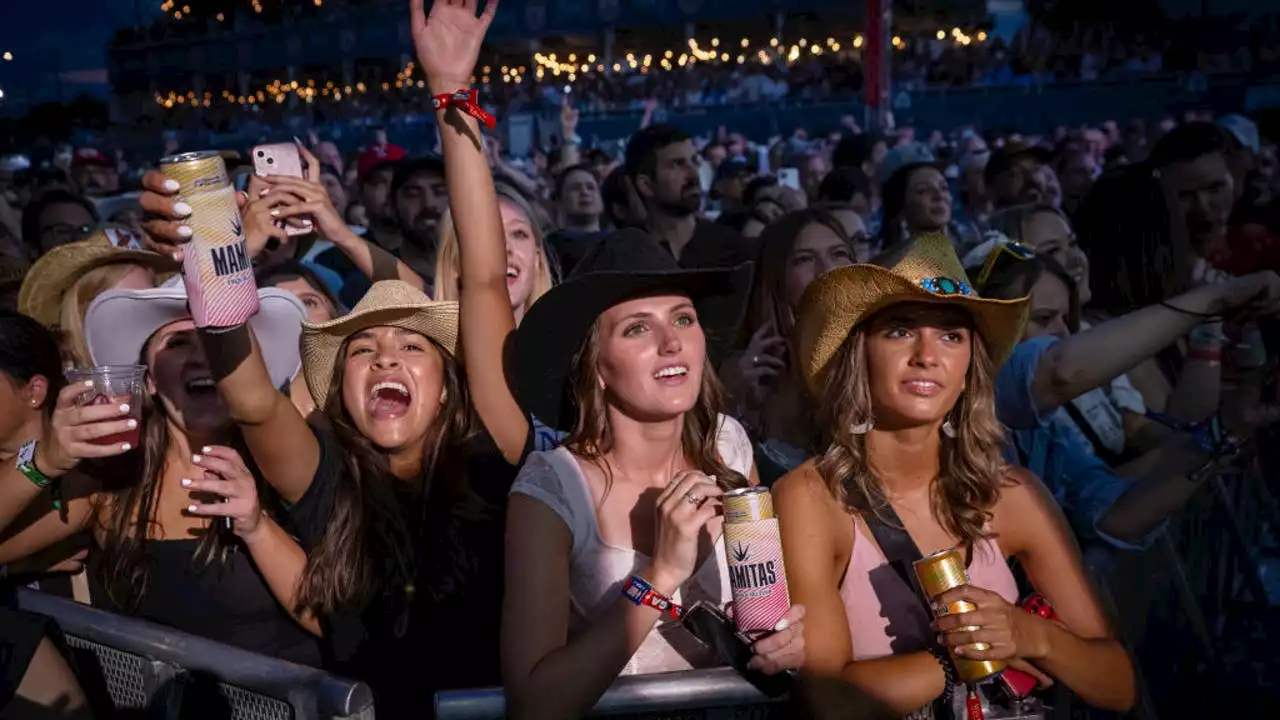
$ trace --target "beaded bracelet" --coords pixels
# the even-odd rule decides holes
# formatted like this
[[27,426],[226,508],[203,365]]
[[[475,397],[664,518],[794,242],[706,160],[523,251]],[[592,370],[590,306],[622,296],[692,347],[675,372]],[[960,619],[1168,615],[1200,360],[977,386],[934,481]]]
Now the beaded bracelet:
[[944,702],[950,702],[956,690],[960,685],[956,670],[946,649],[939,645],[933,645],[928,648],[928,652],[935,658],[943,670],[945,678],[945,686],[941,697]]

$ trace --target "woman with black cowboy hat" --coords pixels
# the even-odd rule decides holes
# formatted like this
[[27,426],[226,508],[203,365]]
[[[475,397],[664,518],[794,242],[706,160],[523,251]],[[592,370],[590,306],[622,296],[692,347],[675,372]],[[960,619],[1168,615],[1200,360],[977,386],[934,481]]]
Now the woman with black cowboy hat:
[[[757,483],[750,442],[740,425],[720,413],[720,387],[712,369],[734,337],[751,283],[750,264],[726,270],[682,271],[652,237],[626,229],[606,239],[580,262],[573,275],[532,306],[516,334],[513,387],[523,407],[548,424],[571,433],[559,449],[531,454],[513,487],[507,526],[506,587],[502,644],[504,679],[511,710],[518,717],[575,717],[586,713],[619,674],[653,673],[719,664],[715,656],[675,621],[651,607],[635,605],[623,592],[643,585],[681,605],[704,599],[719,605],[731,599],[721,533],[720,498],[726,490]],[[793,607],[773,635],[756,643],[753,665],[770,673],[797,667],[803,658],[802,607]]]
[[[994,415],[993,373],[1018,341],[1027,314],[1027,299],[985,300],[974,294],[946,236],[921,235],[878,264],[837,268],[818,279],[806,292],[797,326],[799,359],[811,393],[819,399],[819,420],[830,440],[824,452],[774,485],[792,598],[808,607],[807,669],[842,678],[905,714],[926,708],[955,689],[955,673],[945,650],[952,647],[964,659],[1001,659],[1043,678],[1052,677],[1098,707],[1123,711],[1134,703],[1134,675],[1124,648],[1112,636],[1060,511],[1036,477],[1003,462],[1004,434]],[[899,554],[879,541],[894,527],[906,530],[906,546],[923,555],[959,545],[966,551],[970,583],[939,596],[940,604],[965,599],[978,607],[972,613],[935,620],[888,556]],[[1016,608],[1017,587],[1006,561],[1015,557],[1063,620],[1049,622]],[[990,649],[974,651],[977,642],[990,644]]]

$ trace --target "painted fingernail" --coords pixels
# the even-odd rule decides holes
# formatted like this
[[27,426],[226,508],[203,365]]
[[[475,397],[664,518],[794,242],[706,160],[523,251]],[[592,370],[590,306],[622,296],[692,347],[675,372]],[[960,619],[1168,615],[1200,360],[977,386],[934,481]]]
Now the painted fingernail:
[[271,216],[274,217],[279,217],[280,215],[280,209],[276,208],[275,208],[270,211]]
[[138,424],[136,420],[131,419],[127,421],[127,427],[132,430],[137,428]]
[[785,618],[783,618],[775,625],[774,629],[777,633],[786,629],[790,626],[790,622]]
[[202,456],[198,454],[194,454],[192,458],[193,462],[199,464],[202,460]]
[[94,387],[94,381],[92,380],[87,380],[83,383],[85,387],[90,388]]
[[936,642],[940,645],[945,645],[943,635],[939,634],[936,637]]
[[125,413],[129,412],[130,408],[129,404],[125,403],[120,405],[119,409],[121,413]]
[[968,654],[964,646],[958,646],[954,648],[955,654],[962,656]]
[[185,487],[189,486],[192,483],[191,479],[185,478],[184,477],[181,481],[181,485]]
[[303,143],[297,136],[293,136],[293,141],[298,145],[302,147]]
[[166,179],[163,184],[163,188],[168,192],[177,192],[180,188],[180,184],[178,181],[171,179]]
[[211,452],[211,446],[206,446],[202,447],[201,452],[207,454]]
[[198,508],[196,504],[192,504],[187,507],[188,512],[194,513],[198,512]]
[[177,234],[181,237],[186,238],[190,238],[193,234],[193,230],[189,226],[183,225],[178,227]]
[[180,217],[185,217],[191,215],[193,211],[191,206],[184,202],[178,202],[174,204],[173,209],[174,214]]
[[132,449],[132,445],[131,444],[126,442],[121,444],[121,450],[126,452]]
[[260,197],[264,197],[271,192],[271,188],[267,187],[260,191],[259,196]]

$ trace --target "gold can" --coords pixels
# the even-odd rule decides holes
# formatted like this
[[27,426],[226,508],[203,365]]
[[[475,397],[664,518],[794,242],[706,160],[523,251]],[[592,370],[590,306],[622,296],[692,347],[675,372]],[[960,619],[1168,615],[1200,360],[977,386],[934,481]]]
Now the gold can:
[[[943,606],[934,600],[941,594],[956,587],[969,584],[969,579],[965,565],[963,550],[957,546],[934,553],[915,562],[914,569],[922,589],[929,599],[934,616],[939,617],[952,614],[962,614],[978,609],[975,605],[966,601],[957,601]],[[959,678],[965,682],[974,682],[998,673],[1005,669],[1005,662],[996,660],[974,660],[956,656],[952,650],[951,656]],[[975,643],[967,646],[978,651],[988,650],[990,646],[986,643]],[[964,626],[959,631],[978,631],[978,626]]]
[[183,223],[192,230],[190,241],[184,249],[183,276],[193,320],[198,327],[215,329],[241,325],[259,310],[259,301],[251,259],[248,254],[235,192],[220,154],[212,151],[186,153],[164,158],[160,161],[160,170],[166,177],[179,183],[178,200],[189,205],[193,211]]
[[758,521],[775,519],[771,495],[768,489],[763,487],[750,487],[728,491],[723,498],[724,520],[725,524],[749,523]]

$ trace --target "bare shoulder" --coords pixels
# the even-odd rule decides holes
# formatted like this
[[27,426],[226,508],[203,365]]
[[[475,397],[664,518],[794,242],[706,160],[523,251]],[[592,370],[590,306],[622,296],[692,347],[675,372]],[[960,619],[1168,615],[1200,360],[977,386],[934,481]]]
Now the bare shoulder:
[[834,499],[827,487],[824,479],[817,468],[817,458],[811,458],[795,468],[774,483],[771,489],[775,502],[806,504],[812,503],[823,505],[834,503]]
[[999,497],[993,510],[991,525],[1006,553],[1015,554],[1033,542],[1036,535],[1062,522],[1062,515],[1052,494],[1040,479],[1026,468],[1019,466],[1009,466],[1004,473]]

